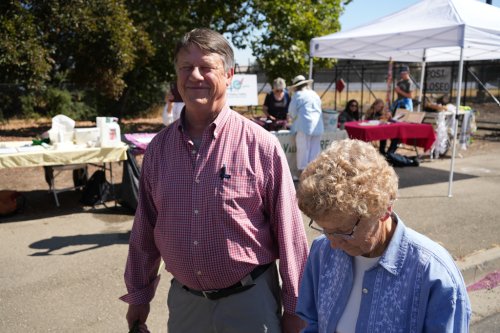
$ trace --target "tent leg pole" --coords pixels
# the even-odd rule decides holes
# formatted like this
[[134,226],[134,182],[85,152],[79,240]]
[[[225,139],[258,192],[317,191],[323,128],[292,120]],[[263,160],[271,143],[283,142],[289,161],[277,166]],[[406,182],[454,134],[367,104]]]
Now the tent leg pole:
[[421,110],[422,100],[424,88],[424,81],[426,65],[426,49],[423,50],[422,66],[422,70],[420,80],[420,89],[419,93],[417,111],[420,112]]
[[460,51],[459,73],[458,74],[458,83],[456,101],[456,112],[454,116],[455,117],[453,133],[452,154],[450,169],[449,180],[448,197],[452,197],[452,188],[453,180],[454,166],[456,151],[456,142],[458,127],[458,113],[460,105],[461,91],[463,71],[463,46]]
[[313,75],[313,58],[314,57],[310,56],[309,63],[309,79],[312,79]]

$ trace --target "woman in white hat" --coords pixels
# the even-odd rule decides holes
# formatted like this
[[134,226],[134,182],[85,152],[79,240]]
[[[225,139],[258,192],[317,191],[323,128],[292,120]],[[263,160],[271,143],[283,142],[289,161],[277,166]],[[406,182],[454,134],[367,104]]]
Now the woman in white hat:
[[321,149],[320,143],[324,128],[322,117],[321,99],[317,93],[309,88],[309,84],[314,80],[306,80],[303,75],[298,75],[292,81],[292,85],[288,88],[294,92],[289,107],[289,114],[293,121],[292,129],[296,132],[297,160],[297,167],[299,175],[306,166],[320,153]]

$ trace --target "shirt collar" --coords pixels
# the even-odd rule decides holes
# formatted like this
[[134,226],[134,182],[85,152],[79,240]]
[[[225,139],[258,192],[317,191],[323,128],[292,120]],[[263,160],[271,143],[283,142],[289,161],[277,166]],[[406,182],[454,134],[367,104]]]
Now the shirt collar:
[[218,136],[220,132],[227,122],[229,118],[229,117],[233,111],[231,110],[227,104],[222,108],[222,109],[216,118],[212,123],[211,126],[213,123],[213,136],[214,140]]
[[397,220],[396,228],[394,233],[392,237],[386,250],[380,259],[379,264],[392,274],[397,275],[401,272],[403,264],[407,255],[408,245],[408,241],[406,237],[404,237],[405,233],[406,227],[402,221],[397,214],[393,213]]
[[[219,133],[226,123],[232,111],[228,105],[226,104],[219,113],[212,123],[208,126],[212,133],[214,139],[217,138],[217,137]],[[185,127],[185,107],[184,107],[181,113],[178,128],[181,132],[183,132]]]

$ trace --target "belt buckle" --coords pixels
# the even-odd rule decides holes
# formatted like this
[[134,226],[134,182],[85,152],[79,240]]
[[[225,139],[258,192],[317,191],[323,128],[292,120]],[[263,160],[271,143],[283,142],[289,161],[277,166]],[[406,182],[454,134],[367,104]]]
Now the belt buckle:
[[207,291],[201,291],[202,294],[205,298],[210,299],[211,299],[212,295],[213,295],[219,292],[219,290],[211,290]]

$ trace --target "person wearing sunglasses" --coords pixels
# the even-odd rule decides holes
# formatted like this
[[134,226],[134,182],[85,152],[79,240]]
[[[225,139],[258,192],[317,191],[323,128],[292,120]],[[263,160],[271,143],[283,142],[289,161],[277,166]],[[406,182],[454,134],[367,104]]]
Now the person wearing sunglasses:
[[451,256],[444,248],[425,236],[407,227],[393,209],[398,190],[398,178],[394,170],[371,144],[356,140],[343,140],[334,142],[313,161],[309,164],[300,177],[297,193],[299,208],[310,217],[309,227],[319,232],[320,236],[313,241],[301,284],[296,312],[308,325],[302,332],[468,332],[471,315],[471,306],[463,279]]
[[263,112],[267,118],[268,121],[265,123],[264,127],[269,130],[278,130],[287,128],[288,118],[288,109],[291,99],[289,94],[286,88],[286,83],[283,78],[277,77],[273,82],[273,90],[266,95],[263,107]]
[[347,122],[356,121],[360,121],[361,117],[359,109],[359,104],[357,100],[353,99],[350,99],[346,105],[345,109],[339,114],[339,118],[338,120],[340,124]]

